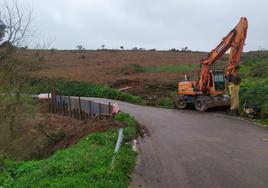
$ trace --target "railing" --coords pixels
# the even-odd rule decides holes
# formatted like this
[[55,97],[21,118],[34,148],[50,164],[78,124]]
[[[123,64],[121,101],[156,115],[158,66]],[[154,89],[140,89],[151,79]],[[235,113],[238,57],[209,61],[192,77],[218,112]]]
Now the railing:
[[85,120],[89,119],[89,118],[98,116],[102,115],[106,115],[108,116],[112,115],[114,110],[113,111],[114,106],[109,103],[110,104],[105,104],[88,100],[83,100],[79,97],[61,96],[57,95],[53,97],[53,95],[51,96],[52,95],[48,96],[49,108],[49,112],[52,113],[71,117],[76,119]]

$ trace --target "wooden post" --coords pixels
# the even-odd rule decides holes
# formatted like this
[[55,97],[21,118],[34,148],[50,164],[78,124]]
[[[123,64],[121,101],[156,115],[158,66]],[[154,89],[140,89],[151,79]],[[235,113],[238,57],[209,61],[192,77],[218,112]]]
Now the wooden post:
[[64,99],[63,106],[63,115],[66,116],[66,107],[65,109],[66,105],[65,101]]
[[70,117],[72,117],[72,112],[71,99],[69,95],[68,99],[69,97],[69,105]]
[[81,121],[82,119],[82,113],[81,106],[81,102],[80,95],[78,99],[79,105],[79,114]]
[[66,114],[65,105],[66,107],[65,101],[65,99],[62,104],[63,106],[63,113],[64,117]]
[[109,108],[108,111],[109,109],[108,113],[111,114],[112,112],[110,111],[112,111],[111,107],[111,103],[109,101],[108,108]]
[[91,101],[88,101],[89,108],[89,112],[90,118],[92,116],[91,103]]
[[62,115],[62,110],[63,112],[62,105],[62,96],[58,96],[60,97],[59,108],[59,114]]
[[100,102],[99,104],[99,115],[103,114],[102,113],[102,106]]
[[72,111],[72,116],[75,120],[75,112],[73,108]]
[[56,87],[55,80],[52,80],[51,83],[51,94],[52,108],[52,113],[56,113],[57,109],[56,111]]
[[48,103],[49,113],[51,113],[51,105],[50,102],[51,104],[50,97],[51,88],[50,90],[51,87],[50,86],[50,81],[49,79],[47,85],[48,83]]
[[80,119],[80,115],[78,107],[76,110],[76,114],[78,121]]
[[51,97],[51,112],[54,113],[55,113],[55,101],[54,97],[53,84],[52,79],[50,82]]
[[65,111],[65,115],[68,116],[69,116],[69,112],[68,114],[69,110],[68,112],[69,107],[68,109],[68,104],[69,103],[65,102],[65,106],[64,107]]

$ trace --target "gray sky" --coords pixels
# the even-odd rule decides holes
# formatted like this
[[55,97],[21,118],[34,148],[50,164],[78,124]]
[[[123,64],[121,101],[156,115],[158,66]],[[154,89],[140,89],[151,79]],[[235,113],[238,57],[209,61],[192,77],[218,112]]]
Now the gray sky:
[[33,24],[38,33],[34,38],[34,41],[54,41],[51,47],[59,49],[74,49],[76,45],[82,45],[88,49],[98,49],[103,43],[108,48],[118,48],[122,45],[126,48],[133,48],[134,46],[143,47],[147,49],[151,48],[164,49],[188,47],[193,50],[208,51],[215,47],[220,41],[237,23],[241,16],[247,16],[249,23],[249,27],[245,50],[256,50],[260,48],[268,48],[268,0],[32,0],[35,17]]

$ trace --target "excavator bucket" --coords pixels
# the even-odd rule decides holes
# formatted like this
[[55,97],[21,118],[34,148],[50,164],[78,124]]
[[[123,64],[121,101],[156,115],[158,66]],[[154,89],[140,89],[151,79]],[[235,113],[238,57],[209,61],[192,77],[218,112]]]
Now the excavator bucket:
[[229,90],[231,97],[231,105],[230,109],[233,110],[238,109],[239,105],[239,93],[240,85],[239,85],[232,83],[228,85]]

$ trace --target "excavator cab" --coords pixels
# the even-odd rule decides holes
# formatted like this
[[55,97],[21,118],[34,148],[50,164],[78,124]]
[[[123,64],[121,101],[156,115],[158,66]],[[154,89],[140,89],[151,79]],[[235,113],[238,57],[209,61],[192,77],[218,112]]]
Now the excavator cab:
[[225,93],[225,85],[224,70],[211,70],[209,76],[210,74],[209,85],[209,91],[212,95],[214,93],[217,94],[223,94],[224,91]]
[[224,72],[223,70],[221,71],[214,71],[213,76],[214,74],[214,80],[215,90],[220,91],[224,91],[225,89],[225,83]]

